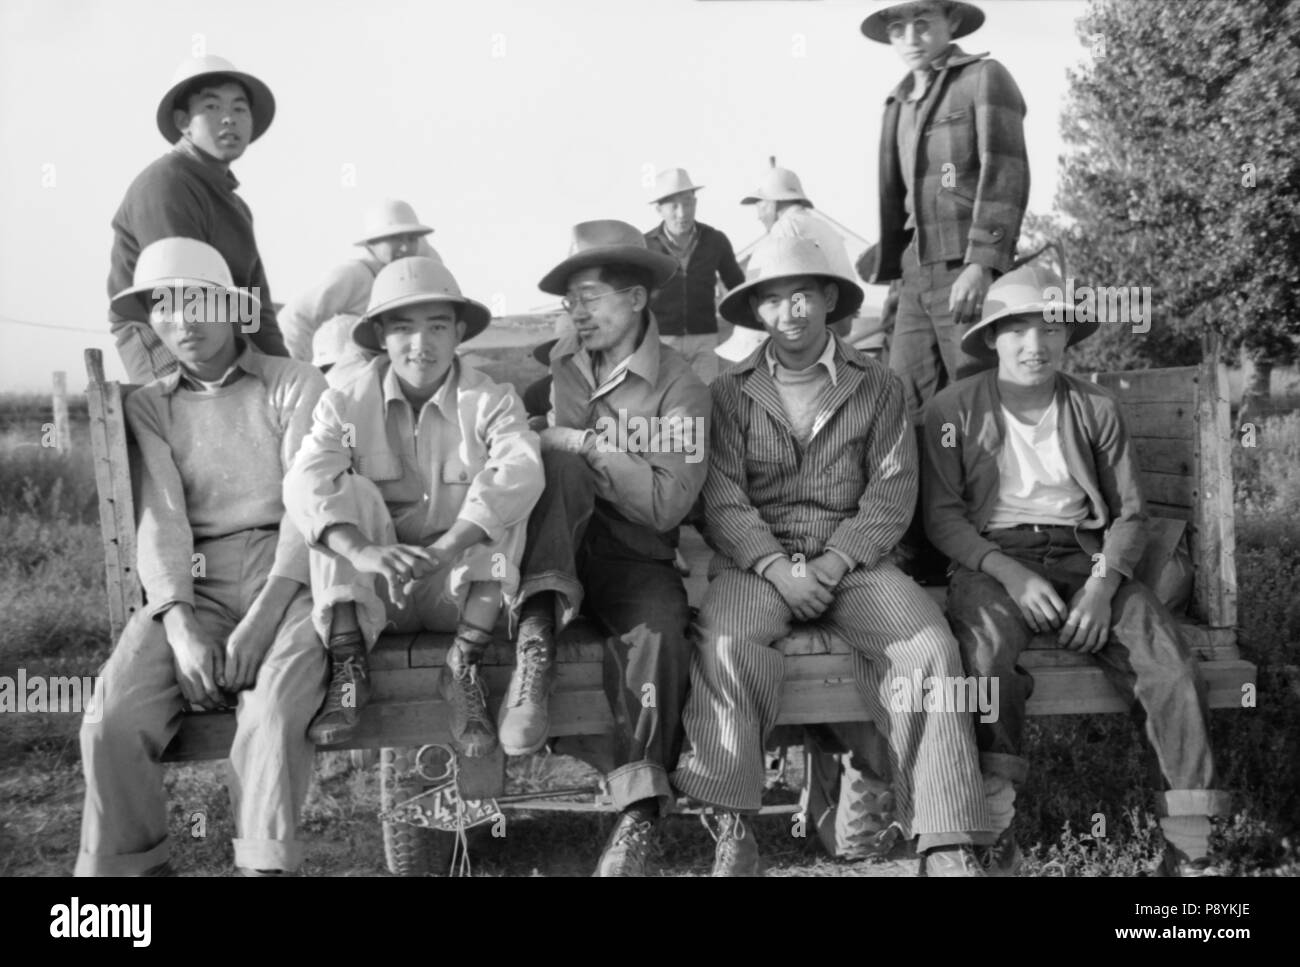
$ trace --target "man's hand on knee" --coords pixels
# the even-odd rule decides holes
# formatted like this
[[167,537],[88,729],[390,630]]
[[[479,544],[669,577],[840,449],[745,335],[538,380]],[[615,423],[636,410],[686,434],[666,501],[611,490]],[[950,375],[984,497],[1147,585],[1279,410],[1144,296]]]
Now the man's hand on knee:
[[1111,603],[1116,588],[1107,582],[1091,579],[1072,597],[1069,613],[1057,639],[1063,647],[1089,654],[1099,652],[1108,642],[1111,617]]
[[795,575],[795,565],[788,559],[778,559],[764,570],[763,577],[772,583],[796,617],[803,621],[812,621],[821,615],[833,601],[833,595],[811,570],[811,565],[803,565],[800,569],[801,574]]
[[987,555],[981,565],[982,570],[998,580],[1021,612],[1026,622],[1035,633],[1047,633],[1060,627],[1069,610],[1048,580],[1004,554],[995,551]]

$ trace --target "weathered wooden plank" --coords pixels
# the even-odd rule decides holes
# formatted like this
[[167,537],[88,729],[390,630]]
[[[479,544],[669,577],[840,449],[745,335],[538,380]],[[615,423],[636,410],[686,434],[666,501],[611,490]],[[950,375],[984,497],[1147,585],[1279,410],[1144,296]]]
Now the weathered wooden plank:
[[[407,701],[438,698],[442,666],[373,671],[371,677],[372,693],[377,700],[394,701]],[[556,691],[600,688],[602,682],[603,666],[600,662],[556,662]],[[513,671],[513,665],[483,665],[483,679],[491,695],[500,696],[506,693]]]
[[1112,372],[1091,374],[1092,381],[1112,390],[1120,399],[1129,403],[1148,402],[1167,403],[1174,402],[1191,403],[1196,400],[1197,383],[1199,372],[1196,366],[1149,370]]
[[381,635],[368,657],[368,665],[372,672],[406,669],[410,667],[409,653],[410,645],[416,636],[409,633],[402,634],[391,633]]
[[1144,499],[1167,506],[1178,506],[1191,508],[1196,502],[1196,481],[1193,476],[1151,472],[1140,470],[1138,475]]
[[1190,439],[1172,439],[1131,436],[1140,471],[1188,476],[1194,475],[1196,463],[1194,441]]
[[1188,507],[1167,505],[1147,499],[1147,512],[1152,516],[1186,521],[1190,522],[1193,516],[1193,510]]
[[1200,497],[1195,506],[1192,551],[1194,567],[1194,607],[1208,625],[1216,627],[1235,627],[1237,620],[1237,589],[1235,559],[1235,516],[1231,448],[1234,444],[1229,417],[1226,370],[1218,361],[1216,341],[1207,351],[1201,379],[1202,394],[1198,402],[1198,467],[1197,480]]
[[[592,624],[585,621],[577,621],[564,631],[557,642],[557,663],[601,661],[604,653],[603,641]],[[455,636],[449,633],[423,632],[414,635],[410,648],[410,667],[433,667],[445,664],[445,656]],[[513,666],[515,658],[513,643],[499,637],[485,650],[482,661],[485,666]]]
[[1195,414],[1195,405],[1189,402],[1171,403],[1140,402],[1122,404],[1130,434],[1136,437],[1146,437],[1162,439],[1193,439],[1196,433]]

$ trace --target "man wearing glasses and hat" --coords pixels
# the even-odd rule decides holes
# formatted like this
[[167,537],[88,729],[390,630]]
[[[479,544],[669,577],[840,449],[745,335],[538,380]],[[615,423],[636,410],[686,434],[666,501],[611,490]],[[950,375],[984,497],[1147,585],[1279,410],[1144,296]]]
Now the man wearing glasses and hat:
[[715,293],[718,279],[729,289],[743,280],[743,272],[737,263],[731,242],[723,232],[696,220],[696,194],[703,186],[694,184],[684,169],[674,167],[657,175],[651,202],[663,221],[644,236],[649,250],[672,257],[678,264],[680,270],[655,293],[650,303],[662,339],[681,354],[706,384],[718,373],[718,359],[713,351],[719,343]]
[[376,275],[386,265],[397,259],[416,255],[442,260],[426,239],[435,230],[420,222],[411,205],[401,200],[385,199],[374,204],[365,211],[362,237],[355,244],[365,251],[336,266],[312,288],[286,303],[278,313],[278,320],[290,354],[297,359],[309,360],[313,359],[313,337],[326,322],[340,316],[352,316],[354,321],[364,314]]
[[985,364],[961,351],[961,327],[976,320],[991,279],[1010,269],[1028,199],[1029,173],[1023,130],[1025,104],[1014,81],[1003,65],[984,54],[967,54],[951,42],[976,30],[985,20],[981,9],[962,0],[916,0],[889,4],[865,18],[860,29],[869,39],[892,46],[910,72],[886,99],[880,154],[881,237],[878,264],[868,282],[885,283],[901,278],[900,299],[890,347],[890,367],[903,378],[910,418],[919,425],[922,407],[939,389]]
[[906,837],[917,836],[924,875],[982,876],[973,847],[993,841],[980,783],[970,714],[898,702],[899,683],[921,678],[951,681],[961,673],[959,652],[939,606],[887,558],[911,517],[918,476],[915,441],[898,380],[829,331],[828,325],[857,311],[865,294],[855,282],[836,273],[820,247],[807,238],[766,238],[752,253],[747,281],[726,295],[720,309],[737,326],[766,329],[770,338],[741,363],[721,374],[711,387],[715,417],[705,497],[709,534],[717,552],[698,622],[699,632],[683,720],[693,750],[673,776],[677,789],[719,812],[713,876],[755,876],[760,859],[747,818],[759,810],[764,783],[763,743],[775,725],[783,681],[783,654],[772,646],[791,631],[792,622],[821,622],[855,648],[855,676],[868,709],[890,746],[897,806],[895,820]]
[[[209,243],[222,255],[237,286],[250,289],[260,302],[259,318],[241,323],[253,347],[271,355],[288,355],[276,318],[264,267],[255,241],[251,211],[235,191],[239,184],[229,168],[267,130],[275,113],[275,101],[269,88],[255,76],[238,70],[224,58],[207,56],[182,63],[156,110],[156,125],[172,150],[151,164],[132,182],[112,221],[114,232],[108,289],[111,296],[131,285],[137,258],[145,247],[163,237],[188,237]],[[130,380],[141,384],[176,371],[176,359],[132,306],[123,311],[110,307],[109,316],[117,346]]]
[[583,611],[605,631],[605,690],[614,715],[612,769],[605,770],[607,787],[620,815],[600,859],[596,876],[640,876],[646,873],[659,818],[675,801],[668,779],[682,746],[681,710],[688,683],[688,595],[673,563],[679,525],[697,499],[707,472],[709,390],[680,355],[662,342],[649,308],[651,295],[679,269],[675,259],[649,249],[637,228],[619,221],[590,221],[574,226],[571,255],[546,274],[539,285],[545,293],[562,296],[575,326],[549,352],[552,387],[548,428],[540,431],[547,486],[529,521],[519,598],[515,673],[501,711],[499,735],[505,752],[516,756],[536,751],[546,740],[557,634]]

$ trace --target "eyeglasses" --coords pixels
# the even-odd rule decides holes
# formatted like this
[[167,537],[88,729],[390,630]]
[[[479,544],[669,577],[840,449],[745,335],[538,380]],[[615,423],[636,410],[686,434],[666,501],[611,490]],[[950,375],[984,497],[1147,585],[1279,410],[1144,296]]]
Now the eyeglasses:
[[917,35],[929,35],[933,25],[930,20],[923,18],[917,18],[910,21],[899,20],[890,22],[887,27],[888,34],[891,40],[903,39],[909,22],[913,27]]
[[576,298],[564,297],[560,303],[565,311],[570,313],[580,304],[584,309],[588,309],[595,303],[607,296],[627,291],[638,286],[631,286],[608,292],[592,294],[584,293],[577,295]]

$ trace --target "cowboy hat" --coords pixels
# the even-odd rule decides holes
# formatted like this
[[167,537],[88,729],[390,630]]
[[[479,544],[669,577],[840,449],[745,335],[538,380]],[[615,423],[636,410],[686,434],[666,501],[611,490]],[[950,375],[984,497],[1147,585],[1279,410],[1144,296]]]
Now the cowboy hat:
[[250,321],[257,318],[260,312],[260,302],[257,296],[245,289],[235,286],[228,266],[221,254],[211,245],[191,238],[167,237],[151,242],[139,254],[133,274],[133,284],[115,294],[111,301],[111,309],[121,317],[145,321],[149,319],[153,306],[155,290],[195,287],[221,292],[239,300],[238,319],[233,318],[228,321]]
[[739,326],[762,329],[762,324],[755,316],[749,304],[749,297],[760,284],[773,280],[803,276],[813,276],[838,285],[838,297],[834,309],[828,313],[825,321],[827,325],[854,315],[863,302],[864,292],[856,282],[833,271],[825,253],[815,241],[800,237],[778,237],[766,236],[757,244],[750,255],[745,281],[728,292],[718,308],[723,317]]
[[659,173],[656,178],[650,203],[656,204],[673,195],[688,191],[692,192],[697,191],[705,186],[693,184],[687,171],[681,168],[672,168]]
[[879,0],[889,4],[868,16],[861,24],[861,32],[870,39],[886,44],[891,43],[888,31],[888,24],[909,8],[917,8],[927,4],[944,7],[947,14],[960,13],[960,20],[950,39],[955,40],[974,32],[983,24],[985,16],[982,10],[973,4],[962,0],[908,0],[900,3],[895,0]]
[[745,359],[768,339],[767,331],[741,326],[734,326],[730,337],[714,349],[715,354],[729,362],[738,362]]
[[985,343],[983,333],[1004,319],[1025,315],[1035,316],[1041,319],[1052,313],[1068,324],[1068,345],[1072,345],[1092,335],[1099,327],[1098,321],[1073,322],[1073,306],[1064,299],[1065,284],[1055,270],[1040,264],[1027,264],[1004,274],[989,287],[984,302],[984,315],[965,332],[961,339],[961,350],[973,357],[996,360],[997,352]]
[[741,200],[741,205],[752,204],[762,201],[800,201],[812,208],[813,204],[805,194],[798,176],[791,169],[772,167],[766,171],[758,188]]
[[352,331],[352,340],[365,349],[381,352],[385,350],[376,337],[374,327],[366,324],[387,312],[408,306],[433,302],[446,302],[459,306],[458,318],[467,325],[462,342],[470,340],[487,328],[491,318],[490,310],[484,305],[463,296],[451,272],[438,260],[415,256],[395,260],[383,268],[375,278],[366,311]]
[[159,103],[156,116],[157,127],[168,143],[175,143],[181,134],[173,119],[173,110],[186,108],[175,103],[180,94],[201,78],[221,75],[243,85],[249,97],[253,124],[251,141],[256,141],[268,128],[275,114],[275,100],[268,86],[253,75],[237,70],[231,62],[218,56],[208,55],[187,60],[178,67],[173,75],[171,84]]
[[676,259],[649,249],[641,232],[630,224],[615,220],[595,220],[579,223],[573,227],[570,255],[547,273],[539,283],[539,288],[549,294],[563,296],[566,292],[568,279],[575,273],[590,267],[617,263],[631,265],[648,270],[653,278],[652,287],[658,288],[668,281],[680,268]]
[[400,235],[416,235],[423,236],[433,233],[434,229],[421,223],[415,213],[411,205],[403,201],[394,199],[384,199],[367,208],[363,217],[363,236],[353,244],[362,245],[385,238]]

